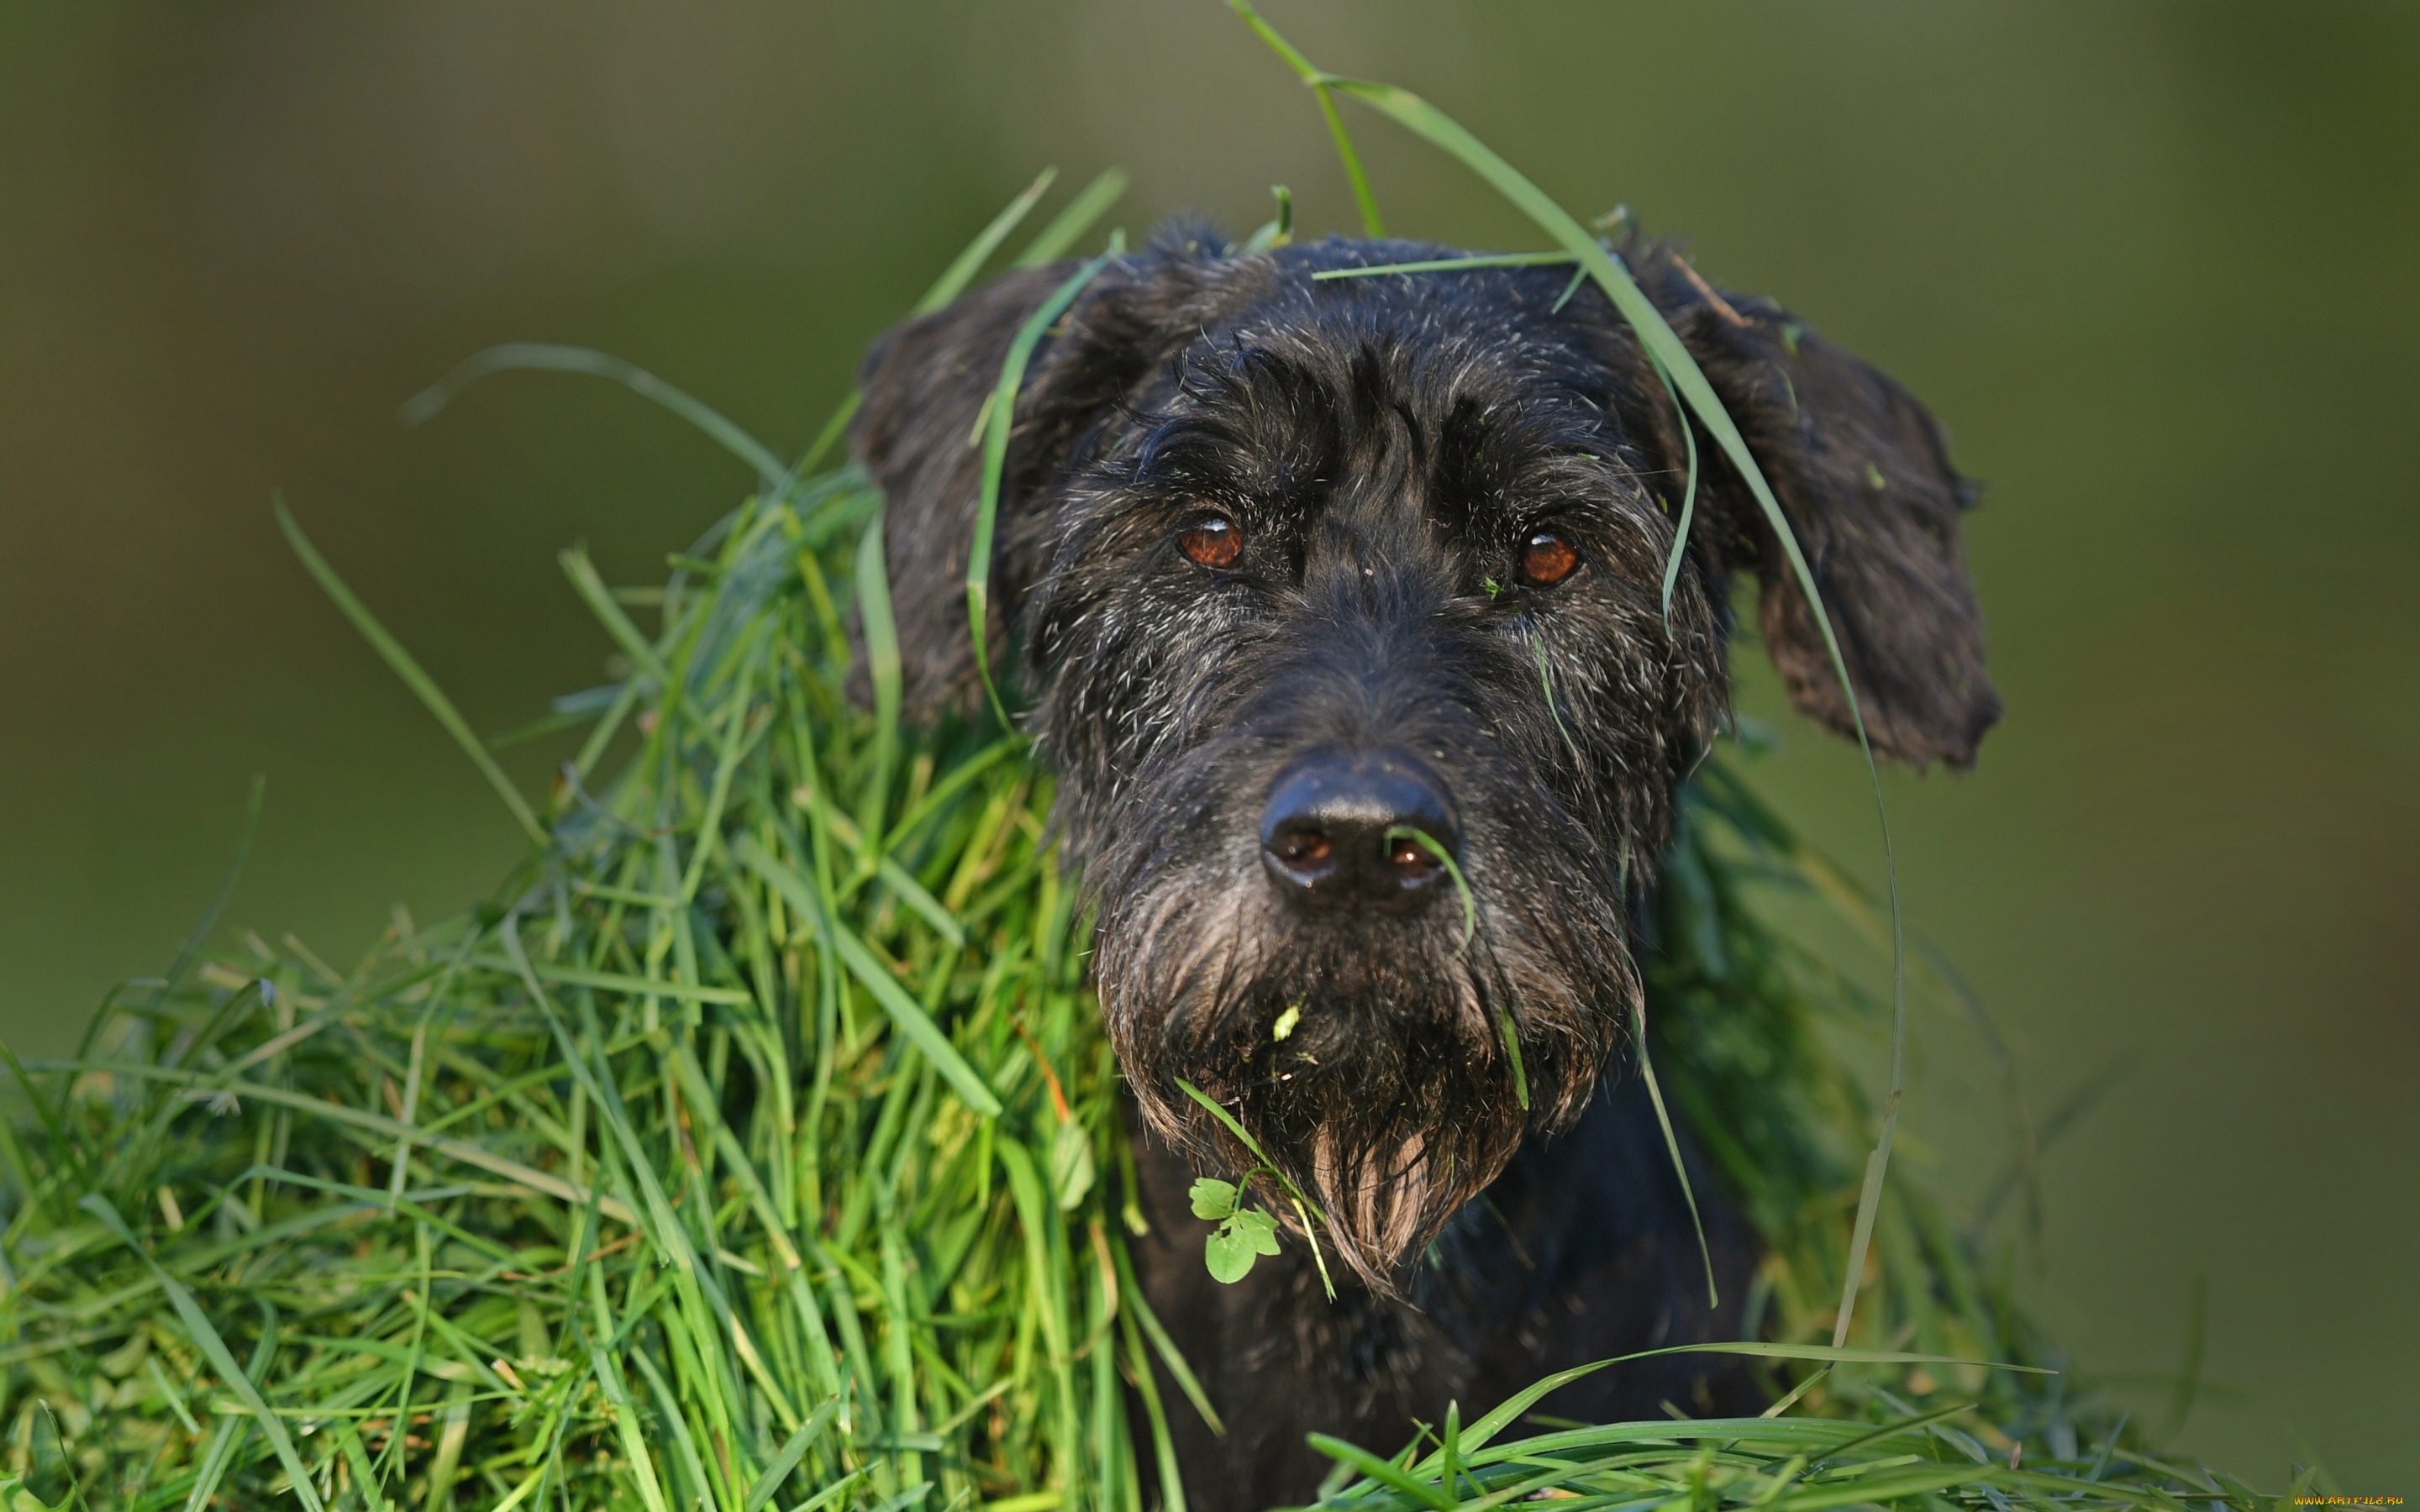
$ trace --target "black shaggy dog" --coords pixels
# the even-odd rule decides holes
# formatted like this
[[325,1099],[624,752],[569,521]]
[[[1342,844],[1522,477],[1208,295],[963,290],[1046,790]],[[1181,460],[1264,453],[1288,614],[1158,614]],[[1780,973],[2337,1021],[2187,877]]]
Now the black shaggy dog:
[[[1142,1285],[1229,1425],[1224,1444],[1180,1410],[1180,1453],[1197,1505],[1235,1509],[1307,1498],[1325,1463],[1302,1443],[1315,1429],[1389,1449],[1455,1399],[1477,1412],[1554,1368],[1666,1343],[1736,1336],[1736,1313],[1710,1310],[1686,1209],[1636,1079],[1618,1075],[1641,984],[1633,941],[1681,784],[1727,708],[1730,578],[1758,577],[1762,636],[1800,709],[1842,732],[1851,719],[1811,612],[1751,494],[1701,434],[1699,509],[1667,625],[1660,593],[1687,478],[1685,425],[1631,330],[1593,286],[1564,301],[1568,267],[1492,269],[1314,281],[1316,271],[1452,256],[1422,243],[1332,240],[1245,255],[1183,226],[1103,270],[1037,349],[1017,399],[1000,506],[989,657],[1021,668],[1040,751],[1060,780],[1056,821],[1098,902],[1098,996],[1138,1116]],[[1666,247],[1633,242],[1624,256],[1734,416],[1816,571],[1878,752],[1964,765],[1998,712],[1960,543],[1964,486],[1930,416],[1894,382],[1761,301],[1721,296]],[[1072,269],[1015,272],[884,338],[867,360],[855,450],[884,493],[910,713],[969,708],[981,697],[963,594],[983,465],[971,439],[1016,332]],[[1175,1085],[1182,1077],[1221,1102],[1333,1220],[1321,1233],[1342,1295],[1328,1302],[1299,1238],[1237,1286],[1212,1281],[1185,1194],[1193,1169],[1238,1171],[1249,1157]],[[1669,1367],[1600,1372],[1547,1406],[1593,1419],[1761,1406],[1718,1356],[1677,1356]],[[1752,1236],[1701,1177],[1717,1271],[1735,1300],[1756,1260]]]

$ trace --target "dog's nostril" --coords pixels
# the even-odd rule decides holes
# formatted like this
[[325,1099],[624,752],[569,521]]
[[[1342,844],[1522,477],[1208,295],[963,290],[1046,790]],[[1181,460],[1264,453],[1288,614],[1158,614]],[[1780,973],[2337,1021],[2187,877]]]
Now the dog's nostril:
[[1441,785],[1428,769],[1406,752],[1322,748],[1297,760],[1273,785],[1264,810],[1261,836],[1264,866],[1280,891],[1301,903],[1407,911],[1424,905],[1443,867],[1441,857],[1453,856],[1459,838]]
[[1270,852],[1288,867],[1304,870],[1320,867],[1332,858],[1335,843],[1326,835],[1315,831],[1298,830],[1280,835],[1269,847]]

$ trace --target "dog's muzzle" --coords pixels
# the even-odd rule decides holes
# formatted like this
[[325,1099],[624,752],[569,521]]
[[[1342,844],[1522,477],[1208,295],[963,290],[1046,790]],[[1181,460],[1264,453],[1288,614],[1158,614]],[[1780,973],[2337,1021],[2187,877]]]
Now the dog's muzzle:
[[1261,822],[1262,860],[1279,893],[1306,907],[1371,909],[1407,914],[1424,906],[1439,889],[1448,869],[1439,856],[1458,856],[1459,832],[1442,786],[1426,767],[1401,749],[1362,750],[1324,746],[1296,760],[1273,783]]

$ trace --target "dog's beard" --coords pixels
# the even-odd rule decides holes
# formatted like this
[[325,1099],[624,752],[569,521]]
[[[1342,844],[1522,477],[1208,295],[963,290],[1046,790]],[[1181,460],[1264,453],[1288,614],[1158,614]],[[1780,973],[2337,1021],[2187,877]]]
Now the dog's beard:
[[[1556,914],[1479,899],[1479,927],[1466,943],[1463,912],[1449,899],[1417,918],[1300,916],[1274,897],[1258,869],[1189,866],[1139,877],[1104,901],[1097,971],[1105,1021],[1141,1110],[1154,1127],[1202,1164],[1249,1169],[1254,1158],[1177,1084],[1189,1081],[1232,1114],[1289,1181],[1311,1197],[1326,1219],[1316,1237],[1376,1291],[1395,1293],[1404,1271],[1462,1207],[1499,1175],[1528,1131],[1564,1128],[1587,1103],[1638,989],[1614,906],[1567,906],[1576,889],[1548,888],[1567,904]],[[1302,1227],[1282,1185],[1261,1180],[1261,1193],[1290,1228]],[[1510,1023],[1521,1050],[1518,1072],[1503,1037]]]

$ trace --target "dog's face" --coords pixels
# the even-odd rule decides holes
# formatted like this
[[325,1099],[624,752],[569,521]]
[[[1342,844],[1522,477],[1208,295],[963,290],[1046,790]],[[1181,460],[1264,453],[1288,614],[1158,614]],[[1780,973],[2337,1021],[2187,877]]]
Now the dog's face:
[[[1640,992],[1629,922],[1666,838],[1674,794],[1726,704],[1729,575],[1760,574],[1765,637],[1803,708],[1838,727],[1848,715],[1811,618],[1751,497],[1704,444],[1695,529],[1666,614],[1664,575],[1689,481],[1682,419],[1631,332],[1592,289],[1563,301],[1567,267],[1315,280],[1318,271],[1447,255],[1424,245],[1333,241],[1244,256],[1171,237],[1101,276],[1034,360],[1019,399],[995,564],[996,654],[1021,657],[1041,749],[1061,779],[1058,820],[1099,900],[1098,981],[1107,1027],[1145,1116],[1182,1143],[1241,1163],[1180,1078],[1218,1099],[1327,1211],[1345,1260],[1379,1287],[1509,1161],[1524,1135],[1576,1118],[1618,1047]],[[1963,764],[1996,711],[1958,542],[1962,491],[1931,420],[1893,384],[1762,304],[1725,301],[1662,248],[1629,255],[1747,436],[1823,583],[1878,749]],[[889,550],[913,707],[964,703],[973,674],[962,582],[980,469],[967,438],[1014,331],[1065,269],[1008,278],[889,338],[869,362],[858,451],[889,496]]]

